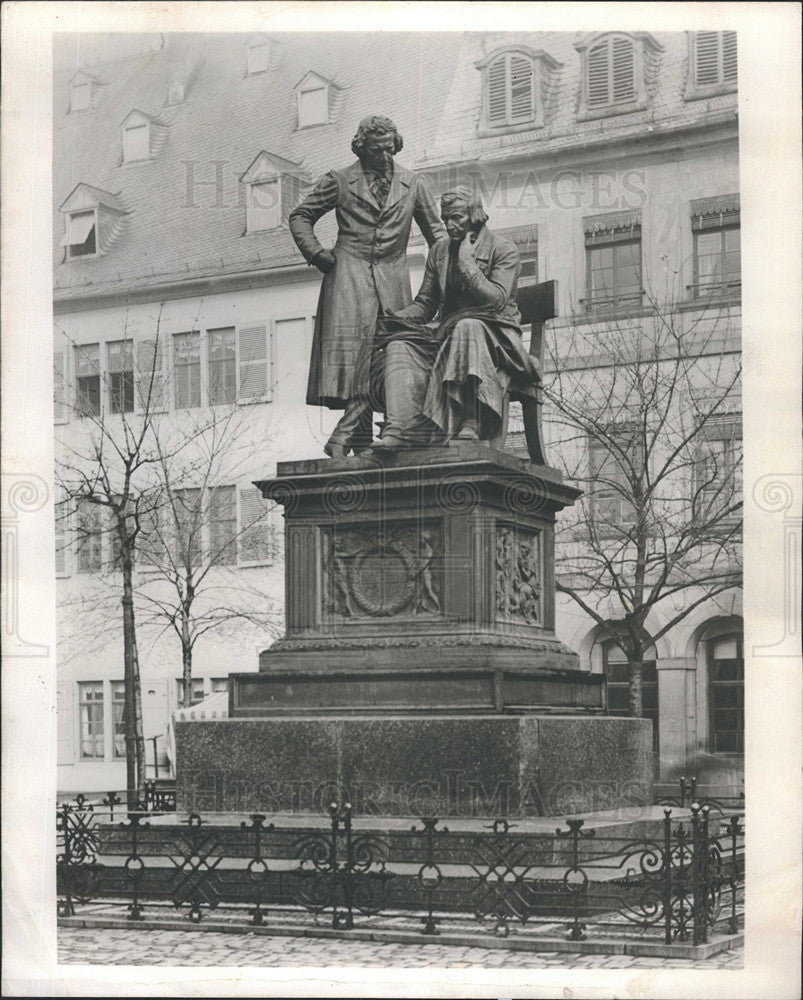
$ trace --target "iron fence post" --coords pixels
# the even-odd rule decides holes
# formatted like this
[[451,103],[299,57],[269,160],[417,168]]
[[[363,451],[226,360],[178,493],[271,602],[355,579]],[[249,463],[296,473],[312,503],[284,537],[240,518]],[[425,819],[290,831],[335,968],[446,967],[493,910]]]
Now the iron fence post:
[[64,802],[61,812],[62,833],[64,840],[62,859],[62,864],[64,895],[64,900],[62,906],[62,916],[75,916],[75,909],[72,894],[72,875],[71,871],[72,859],[70,827],[69,815],[70,811],[70,805]]
[[692,817],[692,890],[693,926],[693,944],[698,946],[702,941],[702,925],[704,918],[705,901],[703,897],[703,866],[702,855],[704,850],[702,840],[702,823],[700,813],[700,807],[698,803],[691,803]]
[[253,856],[247,867],[248,874],[255,885],[255,907],[250,911],[252,918],[251,923],[255,926],[261,926],[263,922],[262,902],[263,894],[261,890],[262,885],[267,879],[269,869],[265,860],[262,855],[261,844],[261,837],[263,830],[269,831],[276,829],[273,823],[263,828],[265,814],[250,814],[251,824],[242,821],[240,825],[243,830],[253,830],[254,840]]
[[[426,843],[426,856],[423,864],[419,871],[418,876],[427,891],[427,916],[422,919],[423,926],[422,933],[426,935],[439,935],[440,931],[436,928],[438,922],[434,917],[434,899],[435,891],[442,880],[442,874],[434,859],[434,837],[435,827],[439,821],[437,818],[422,818]],[[427,872],[427,877],[423,874]]]
[[[584,819],[567,819],[566,823],[569,828],[566,832],[557,828],[556,835],[560,838],[571,838],[571,863],[564,873],[563,880],[564,888],[569,892],[572,904],[572,922],[569,929],[569,939],[577,941],[585,939],[585,924],[580,921],[582,902],[587,901],[588,889],[588,877],[579,864],[579,841],[581,828],[584,824]],[[572,876],[579,877],[579,881],[571,882]],[[590,831],[588,836],[593,835],[594,831]]]
[[352,807],[350,803],[346,803],[343,808],[342,819],[345,834],[346,852],[346,858],[344,871],[343,890],[344,902],[346,910],[345,922],[344,926],[348,929],[353,928],[353,893],[354,857],[352,835]]
[[120,826],[131,830],[131,851],[124,863],[125,874],[131,884],[131,901],[127,920],[138,921],[143,919],[142,913],[143,909],[140,903],[140,894],[139,885],[145,873],[145,864],[139,853],[138,835],[143,817],[139,812],[128,811],[128,827],[124,821]]
[[701,836],[703,849],[701,878],[702,894],[702,924],[701,928],[702,942],[707,944],[708,938],[708,931],[711,913],[710,859],[709,855],[711,848],[709,830],[710,807],[706,804],[702,809]]
[[730,878],[731,900],[731,909],[728,927],[729,933],[736,934],[738,929],[737,910],[738,873],[737,862],[737,838],[740,831],[739,820],[738,816],[732,816],[729,825],[728,831],[731,838],[731,869]]
[[671,832],[671,808],[665,808],[663,826],[664,834],[663,857],[663,877],[664,935],[665,943],[671,944],[672,938],[672,926],[671,922],[672,912],[672,855]]
[[334,801],[330,806],[331,828],[329,864],[329,870],[331,874],[331,890],[332,924],[333,929],[338,929],[340,925],[339,912],[339,863],[337,857],[337,845],[340,819],[338,805]]

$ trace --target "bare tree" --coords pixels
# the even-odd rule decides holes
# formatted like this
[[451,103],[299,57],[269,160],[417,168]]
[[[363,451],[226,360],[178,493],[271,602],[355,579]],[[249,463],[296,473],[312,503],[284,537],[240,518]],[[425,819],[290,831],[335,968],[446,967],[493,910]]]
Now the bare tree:
[[[193,651],[199,638],[214,629],[237,641],[248,624],[269,635],[278,633],[282,607],[248,571],[237,570],[238,547],[263,558],[276,551],[267,502],[253,502],[237,523],[235,483],[257,463],[258,475],[266,471],[259,458],[269,443],[251,409],[232,402],[166,414],[169,379],[166,353],[160,343],[161,308],[152,330],[134,340],[128,334],[125,343],[131,356],[124,369],[131,373],[128,385],[100,384],[77,382],[64,394],[81,416],[80,431],[60,445],[57,477],[62,500],[60,516],[75,522],[78,547],[101,544],[107,534],[112,560],[91,562],[94,571],[80,590],[63,601],[62,616],[84,652],[102,647],[106,643],[109,616],[122,584],[126,707],[127,785],[141,790],[145,776],[137,627],[176,631],[182,651],[183,704],[191,704]],[[90,516],[93,509],[105,511],[100,519]],[[99,398],[85,398],[90,388]],[[129,395],[116,401],[115,391]],[[70,343],[67,348],[80,352],[81,348]],[[101,406],[101,395],[111,402]],[[130,360],[136,348],[137,364]]]
[[[80,430],[57,441],[56,481],[59,498],[57,516],[66,523],[74,523],[78,551],[95,563],[92,547],[98,545],[104,532],[111,538],[114,564],[120,575],[124,661],[126,780],[130,808],[144,790],[145,766],[140,679],[134,604],[134,567],[135,551],[142,523],[159,502],[153,472],[164,458],[154,447],[152,430],[158,414],[159,370],[154,362],[139,383],[140,406],[134,415],[134,343],[124,319],[121,339],[114,344],[120,355],[107,385],[102,385],[99,364],[82,348],[65,335],[65,352],[75,352],[84,366],[73,384],[57,384],[64,406],[81,418]],[[158,345],[161,308],[155,322],[154,343]]]
[[[236,484],[253,469],[254,459],[266,445],[249,412],[235,405],[186,414],[181,424],[162,431],[156,438],[158,489],[161,502],[155,506],[143,535],[140,555],[145,568],[136,591],[143,622],[173,630],[181,645],[184,707],[191,705],[193,653],[199,639],[213,630],[236,642],[242,635],[244,625],[254,626],[267,635],[278,636],[282,615],[281,603],[241,568],[238,556],[250,554],[258,560],[272,559],[278,550],[268,502],[261,500],[242,510],[238,526]],[[175,437],[184,441],[183,447],[176,447]]]
[[557,440],[553,445],[570,478],[585,491],[582,499],[560,520],[557,590],[568,595],[622,650],[628,660],[630,714],[641,716],[644,653],[699,605],[741,584],[741,491],[740,364],[729,330],[728,309],[666,307],[647,294],[644,309],[634,318],[600,318],[597,322],[557,328],[548,335],[545,391]]

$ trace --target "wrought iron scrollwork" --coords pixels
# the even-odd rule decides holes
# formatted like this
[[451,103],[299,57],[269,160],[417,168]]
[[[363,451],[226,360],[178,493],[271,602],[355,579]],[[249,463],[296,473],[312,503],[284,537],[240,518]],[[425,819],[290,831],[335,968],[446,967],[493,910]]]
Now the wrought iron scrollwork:
[[330,805],[330,834],[314,834],[299,840],[293,848],[300,864],[296,870],[296,899],[302,906],[318,915],[331,909],[332,927],[349,929],[354,926],[354,911],[369,916],[381,912],[387,904],[388,886],[391,875],[386,866],[388,843],[371,834],[354,837],[352,829],[352,807],[348,802],[341,810],[335,802]]
[[181,855],[170,859],[177,869],[172,887],[172,902],[178,908],[187,905],[189,920],[197,923],[202,919],[204,907],[211,911],[217,908],[220,900],[220,884],[217,870],[222,858],[214,853],[218,847],[217,838],[202,829],[204,822],[199,815],[193,813],[183,822],[187,829],[181,836],[177,845],[182,851]]
[[78,795],[74,805],[65,803],[60,809],[58,827],[60,852],[57,856],[57,870],[63,898],[58,902],[58,911],[61,916],[71,916],[75,914],[75,903],[86,903],[97,895],[99,880],[98,845],[94,828],[95,816],[94,805],[88,803],[83,795]]
[[479,862],[471,861],[470,865],[478,878],[472,892],[473,911],[478,920],[483,920],[490,916],[496,920],[494,931],[498,937],[507,937],[509,933],[509,922],[512,918],[524,924],[535,911],[537,904],[537,890],[533,882],[534,863],[531,844],[510,834],[513,825],[507,819],[497,819],[490,825],[491,834],[482,838],[477,847]]

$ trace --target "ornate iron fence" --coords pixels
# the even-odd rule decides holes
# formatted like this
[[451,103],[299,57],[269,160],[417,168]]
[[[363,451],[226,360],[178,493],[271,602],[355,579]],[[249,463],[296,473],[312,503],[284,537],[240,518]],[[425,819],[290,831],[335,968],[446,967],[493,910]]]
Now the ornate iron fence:
[[417,927],[422,935],[435,935],[463,920],[503,938],[513,932],[565,933],[569,940],[581,941],[590,933],[703,944],[712,932],[737,933],[742,918],[744,865],[742,816],[724,816],[694,802],[688,811],[666,806],[659,817],[590,829],[579,817],[551,829],[525,820],[465,821],[426,817],[415,823],[380,823],[353,815],[351,805],[331,805],[328,820],[295,817],[293,824],[268,821],[265,814],[253,814],[244,822],[229,816],[187,816],[123,810],[115,795],[93,804],[80,797],[58,811],[58,883],[60,915],[74,916],[84,907],[123,906],[130,921],[159,916],[170,905],[196,924],[215,910],[236,921],[262,926],[269,919],[326,921],[331,927],[347,930],[359,925],[375,926],[377,920]]

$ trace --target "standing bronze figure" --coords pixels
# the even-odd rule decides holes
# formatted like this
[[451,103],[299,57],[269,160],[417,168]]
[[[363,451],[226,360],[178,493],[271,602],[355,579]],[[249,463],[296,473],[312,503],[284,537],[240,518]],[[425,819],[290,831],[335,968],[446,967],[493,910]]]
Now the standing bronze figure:
[[[421,178],[393,162],[393,155],[402,149],[403,140],[391,119],[375,116],[362,120],[351,146],[359,160],[343,170],[329,170],[288,218],[291,233],[304,258],[324,273],[316,318],[306,404],[346,410],[324,449],[332,458],[366,449],[372,442],[371,364],[379,312],[400,310],[411,303],[410,278],[406,255],[413,217],[429,245],[446,236],[433,199]],[[333,250],[326,250],[315,236],[314,224],[330,210],[335,210],[339,232]]]

